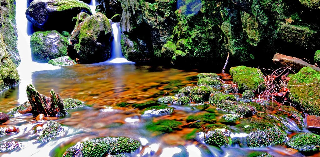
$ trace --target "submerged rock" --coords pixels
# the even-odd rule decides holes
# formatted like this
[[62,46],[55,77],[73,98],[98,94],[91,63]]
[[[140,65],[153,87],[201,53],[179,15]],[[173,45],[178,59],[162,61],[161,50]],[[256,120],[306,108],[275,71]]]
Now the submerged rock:
[[131,153],[138,149],[141,145],[140,142],[131,138],[125,137],[105,137],[101,138],[96,138],[92,139],[82,142],[77,143],[76,145],[71,147],[67,149],[63,156],[65,157],[82,156],[102,156],[117,155],[121,156],[121,154],[127,153]]
[[33,117],[37,117],[40,114],[44,114],[44,116],[49,117],[65,116],[67,113],[64,107],[63,102],[59,95],[57,94],[52,90],[50,92],[50,97],[47,97],[39,93],[32,85],[28,85],[27,88],[27,94],[29,102],[30,103],[32,107],[32,111]]
[[0,153],[7,152],[11,152],[17,150],[21,148],[19,143],[15,141],[1,141],[0,144]]
[[61,56],[63,57],[54,58],[56,59],[52,59],[47,63],[57,66],[69,66],[74,65],[77,63],[68,56]]
[[47,29],[58,30],[71,30],[74,26],[75,22],[72,20],[78,13],[83,12],[91,13],[89,6],[85,3],[77,0],[35,0],[30,3],[30,5],[26,11],[26,16],[29,21],[35,26],[43,30],[49,30]]
[[39,31],[32,34],[30,41],[31,51],[33,55],[32,56],[35,61],[47,62],[52,59],[67,55],[67,51],[68,39],[56,31]]
[[166,115],[170,115],[173,111],[174,109],[170,107],[166,107],[168,108],[160,109],[151,109],[144,111],[144,113],[140,116],[145,117],[157,117]]
[[82,13],[77,16],[77,24],[72,32],[70,40],[73,50],[69,52],[72,59],[76,59],[80,63],[90,63],[101,62],[107,60],[110,56],[110,49],[111,35],[112,37],[111,30],[111,26],[109,21],[107,17],[101,13],[98,13],[89,17],[87,14]]
[[9,115],[8,115],[5,113],[0,112],[0,124],[3,123],[4,123],[9,120]]

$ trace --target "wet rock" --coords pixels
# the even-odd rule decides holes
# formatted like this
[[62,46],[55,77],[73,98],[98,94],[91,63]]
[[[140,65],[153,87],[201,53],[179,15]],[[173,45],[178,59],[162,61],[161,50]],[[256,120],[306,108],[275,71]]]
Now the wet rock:
[[175,109],[171,108],[165,108],[163,109],[152,109],[144,111],[144,112],[141,116],[145,118],[150,117],[157,117],[166,115],[170,115],[173,111]]
[[11,152],[17,150],[19,150],[21,148],[19,143],[15,141],[1,141],[0,144],[0,153],[7,152]]
[[77,0],[49,0],[51,1],[45,0],[35,0],[30,3],[30,5],[26,11],[26,16],[29,21],[35,26],[43,30],[49,30],[47,29],[56,30],[66,30],[71,31],[75,25],[75,21],[72,20],[78,13],[83,12],[91,13],[89,6],[85,3]]
[[66,110],[75,109],[86,107],[85,103],[79,100],[71,98],[68,98],[63,100],[64,107]]
[[258,129],[258,130],[251,132],[247,137],[247,143],[249,147],[259,147],[268,146],[279,145],[285,142],[287,135],[286,133],[277,127],[270,127],[272,128],[267,128],[263,130]]
[[77,63],[68,56],[61,56],[63,57],[54,58],[56,59],[52,59],[47,63],[57,66],[69,66],[74,65]]
[[12,109],[8,112],[8,115],[11,117],[15,117],[15,115],[30,113],[32,112],[32,108],[30,103],[29,102],[29,101],[24,102],[26,103],[21,104],[18,106]]
[[296,70],[300,71],[299,70],[304,67],[310,67],[315,70],[318,71],[320,71],[320,68],[315,66],[316,65],[312,65],[306,62],[301,59],[294,57],[281,54],[277,53],[276,53],[273,58],[273,62],[277,64],[281,64],[283,66],[288,66],[295,70]]
[[227,136],[225,132],[223,132],[220,130],[213,130],[215,131],[210,131],[206,133],[205,132],[204,138],[204,142],[207,144],[218,147],[224,146],[228,145],[228,144],[230,140],[229,136]]
[[286,144],[290,147],[298,150],[302,152],[318,152],[320,151],[319,147],[320,143],[320,136],[312,133],[301,133],[293,136]]
[[76,60],[79,63],[90,63],[101,62],[107,60],[110,56],[110,49],[111,35],[112,37],[111,30],[111,26],[109,21],[107,17],[101,13],[98,13],[89,17],[87,14],[82,13],[77,16],[77,24],[71,34],[70,40],[73,50],[74,51],[68,51],[71,58]]
[[9,120],[9,115],[8,115],[5,113],[0,112],[0,124],[3,123],[4,123]]
[[96,138],[88,140],[83,142],[79,142],[74,146],[71,147],[67,149],[63,156],[65,157],[70,156],[103,156],[108,155],[106,156],[113,155],[118,155],[120,156],[125,154],[126,153],[131,153],[138,149],[141,145],[140,142],[131,138],[125,137],[104,137],[102,138]]
[[32,34],[30,41],[33,60],[47,63],[49,60],[57,58],[62,56],[66,56],[67,55],[67,51],[68,39],[56,31],[39,31]]
[[50,92],[50,97],[47,97],[39,93],[32,85],[28,85],[27,88],[27,94],[29,102],[30,103],[32,107],[32,111],[33,117],[37,117],[40,114],[44,114],[45,117],[50,117],[65,116],[67,113],[64,107],[63,102],[59,95],[57,94],[52,90]]
[[320,131],[320,118],[319,116],[311,115],[307,115],[306,119],[307,129],[315,133],[318,133],[319,135]]
[[43,129],[41,130],[40,130],[38,138],[37,136],[37,141],[43,143],[49,142],[51,140],[64,135],[65,132],[61,125],[61,124],[58,123],[54,121],[49,121],[43,125]]

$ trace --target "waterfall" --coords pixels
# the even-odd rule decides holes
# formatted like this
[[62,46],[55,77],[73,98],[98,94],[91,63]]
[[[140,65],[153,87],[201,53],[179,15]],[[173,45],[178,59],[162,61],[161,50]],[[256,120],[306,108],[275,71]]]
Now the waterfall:
[[41,63],[33,62],[32,60],[30,44],[30,37],[27,33],[32,29],[27,26],[31,26],[26,17],[25,12],[27,8],[28,4],[28,0],[23,0],[18,2],[16,2],[16,22],[18,34],[18,43],[17,45],[19,53],[21,58],[21,62],[17,69],[20,77],[19,92],[19,97],[18,102],[23,104],[26,100],[27,102],[26,88],[28,84],[32,84],[32,73],[36,71],[49,70],[59,69],[60,67],[55,66],[45,63]]
[[129,61],[125,58],[124,57],[122,53],[121,46],[121,37],[120,24],[118,23],[112,23],[112,30],[113,36],[114,38],[112,42],[111,53],[111,58],[106,62],[111,63],[135,63],[130,61]]
[[91,0],[90,4],[89,5],[89,6],[91,10],[92,14],[96,14],[96,10],[95,12],[96,6],[96,1],[95,0]]

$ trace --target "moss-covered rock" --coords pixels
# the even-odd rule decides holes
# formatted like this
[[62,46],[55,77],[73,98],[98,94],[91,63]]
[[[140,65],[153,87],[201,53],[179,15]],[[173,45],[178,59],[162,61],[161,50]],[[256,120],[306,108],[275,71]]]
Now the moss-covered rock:
[[47,63],[57,66],[69,66],[74,65],[77,63],[68,56],[61,56],[63,57],[59,57],[54,59],[49,60],[49,62]]
[[166,105],[161,105],[159,106],[155,106],[149,107],[143,110],[143,114],[140,116],[145,117],[157,117],[166,115],[170,115],[174,110],[174,108],[173,107],[169,107]]
[[77,0],[53,0],[49,1],[43,0],[35,0],[30,3],[30,4],[26,11],[26,15],[28,20],[35,26],[41,29],[45,29],[62,30],[60,31],[66,30],[71,31],[74,26],[75,22],[72,20],[78,13],[83,12],[91,13],[89,6],[85,3],[81,1]]
[[301,4],[302,4],[310,8],[315,9],[320,9],[320,1],[318,0],[299,0]]
[[301,134],[294,135],[286,144],[290,147],[294,149],[296,149],[302,152],[316,152],[320,151],[319,147],[320,143],[320,136],[316,134],[310,133],[299,133]]
[[267,128],[263,130],[259,130],[251,132],[248,136],[247,139],[247,145],[250,147],[259,147],[268,146],[279,145],[285,142],[287,135],[284,131],[281,130],[277,127],[270,127],[272,128]]
[[10,141],[1,141],[0,144],[0,153],[9,152],[16,151],[14,150],[19,150],[21,148],[20,144],[16,141],[8,140]]
[[44,124],[43,129],[44,130],[41,130],[38,137],[37,136],[37,141],[43,143],[49,142],[50,141],[58,137],[63,135],[64,134],[64,130],[61,125],[57,122],[53,121],[48,121],[48,122]]
[[178,121],[174,120],[162,119],[163,120],[159,120],[155,122],[151,122],[146,125],[147,130],[154,132],[161,133],[169,133],[180,129],[179,126],[183,124],[182,123]]
[[70,98],[66,98],[68,99],[63,99],[63,104],[65,109],[67,110],[71,110],[85,107],[86,106],[87,106],[84,102],[76,99]]
[[297,104],[307,113],[315,115],[320,115],[320,84],[320,72],[318,72],[309,67],[304,67],[296,74],[291,77],[288,83],[288,87],[290,91],[289,96],[292,101]]
[[6,89],[15,85],[19,82],[19,77],[18,73],[16,69],[16,65],[13,62],[8,51],[7,50],[7,45],[4,43],[1,32],[0,35],[0,92],[1,92]]
[[72,59],[76,59],[78,63],[90,63],[101,62],[106,60],[111,57],[110,51],[111,35],[112,37],[111,30],[111,26],[109,21],[107,17],[101,13],[98,13],[89,17],[85,14],[79,14],[77,17],[77,24],[72,32],[70,40],[74,50],[74,52],[70,52],[69,57],[70,55]]
[[206,134],[204,142],[207,144],[218,147],[225,146],[229,144],[230,138],[223,133],[222,131],[218,130],[213,130],[215,131],[210,131]]
[[248,90],[257,91],[259,87],[262,87],[263,85],[264,80],[262,72],[261,73],[260,69],[243,66],[239,66],[235,67],[232,67],[230,70],[230,74],[232,75],[233,79],[234,82],[237,83],[238,86],[240,91]]
[[96,138],[92,139],[82,142],[77,143],[76,145],[71,147],[67,149],[63,156],[66,157],[70,157],[82,155],[81,156],[92,156],[98,157],[96,156],[113,155],[119,155],[127,153],[131,153],[137,150],[140,146],[140,142],[131,138],[125,137],[99,137],[101,138]]
[[64,36],[62,36],[59,32],[55,31],[39,31],[34,33],[33,33],[30,40],[30,43],[33,60],[43,62],[47,62],[52,59],[67,55],[67,51],[68,39]]

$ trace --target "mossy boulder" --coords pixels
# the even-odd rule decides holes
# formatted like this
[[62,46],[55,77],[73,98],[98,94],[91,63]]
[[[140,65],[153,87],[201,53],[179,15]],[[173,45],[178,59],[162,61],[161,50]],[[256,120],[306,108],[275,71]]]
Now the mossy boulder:
[[290,147],[299,151],[304,152],[316,152],[320,151],[319,147],[320,143],[320,136],[316,134],[310,133],[300,133],[298,134],[293,136],[286,144]]
[[61,125],[57,122],[53,121],[49,121],[43,125],[43,130],[41,130],[38,137],[37,136],[37,141],[43,143],[45,143],[51,141],[51,140],[63,135],[65,132]]
[[289,96],[289,97],[293,102],[297,104],[307,113],[314,115],[320,115],[320,72],[316,71],[309,67],[304,67],[296,74],[291,77],[288,83],[288,87],[290,91]]
[[70,41],[73,47],[73,53],[71,50],[70,55],[72,59],[76,59],[80,63],[90,63],[101,62],[107,60],[110,56],[110,46],[112,34],[111,31],[111,27],[110,23],[108,19],[104,14],[100,13],[90,16],[82,13],[77,16],[77,24],[72,32],[71,36]]
[[218,147],[220,147],[228,145],[230,140],[230,137],[226,136],[222,131],[218,130],[213,130],[215,131],[210,131],[207,133],[206,133],[204,142],[207,144]]
[[67,51],[68,39],[57,31],[53,30],[54,31],[39,31],[32,34],[30,41],[31,50],[33,59],[35,61],[43,62],[47,62],[52,59],[67,55]]
[[317,50],[315,53],[314,58],[314,62],[319,65],[320,65],[320,50]]
[[299,0],[302,5],[303,3],[303,5],[308,7],[312,9],[320,9],[320,0]]
[[4,43],[1,32],[0,35],[0,92],[6,89],[15,85],[19,82],[19,77],[18,73],[16,69],[16,65],[15,65],[10,57],[10,55],[6,47],[8,46]]
[[121,156],[121,154],[130,153],[131,153],[137,150],[140,146],[140,142],[131,138],[125,137],[100,137],[77,143],[76,145],[71,147],[67,149],[63,156],[65,157],[82,156],[96,156],[94,157],[102,156],[117,155]]
[[257,91],[259,88],[263,86],[264,79],[263,76],[262,71],[261,73],[260,69],[250,67],[242,66],[236,66],[238,67],[233,67],[230,69],[230,73],[232,76],[233,77],[233,81],[238,85],[240,91],[251,90],[253,91]]
[[35,26],[43,30],[49,30],[47,29],[58,30],[66,30],[71,31],[74,26],[75,22],[72,20],[78,13],[83,12],[91,13],[89,6],[85,3],[81,1],[77,0],[49,0],[51,1],[45,0],[35,0],[30,3],[30,4],[26,11],[26,16],[29,21]]
[[272,127],[262,130],[258,129],[258,130],[251,132],[247,137],[247,145],[250,147],[263,147],[268,146],[279,145],[285,142],[287,135],[286,133],[277,127]]
[[49,60],[49,62],[47,63],[57,66],[69,66],[74,65],[77,63],[68,56],[61,56],[63,57],[59,57],[54,59]]

